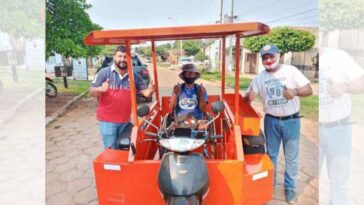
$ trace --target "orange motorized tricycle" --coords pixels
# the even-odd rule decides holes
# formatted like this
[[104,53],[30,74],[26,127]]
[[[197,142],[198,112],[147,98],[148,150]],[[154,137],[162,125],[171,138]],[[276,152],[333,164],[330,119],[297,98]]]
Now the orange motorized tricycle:
[[[186,204],[227,205],[250,204],[264,204],[272,199],[274,167],[264,148],[265,141],[260,128],[260,121],[261,117],[243,98],[239,93],[240,38],[269,33],[269,26],[259,23],[246,23],[156,28],[101,31],[95,31],[88,34],[83,42],[88,45],[125,44],[127,51],[128,65],[132,65],[131,60],[131,45],[151,40],[154,78],[157,89],[154,104],[141,106],[138,110],[135,95],[133,69],[129,69],[132,109],[133,125],[128,128],[118,142],[119,150],[105,149],[94,161],[94,167],[99,204],[103,205],[126,204],[133,205]],[[222,68],[221,95],[208,95],[208,106],[207,111],[211,117],[208,119],[206,128],[202,130],[195,129],[195,119],[190,116],[185,116],[172,122],[168,122],[168,114],[172,112],[168,106],[170,96],[159,96],[157,60],[155,45],[156,41],[175,40],[204,39],[209,38],[222,38],[221,61]],[[225,93],[225,37],[234,34],[236,38],[235,53],[235,86],[234,93]]]

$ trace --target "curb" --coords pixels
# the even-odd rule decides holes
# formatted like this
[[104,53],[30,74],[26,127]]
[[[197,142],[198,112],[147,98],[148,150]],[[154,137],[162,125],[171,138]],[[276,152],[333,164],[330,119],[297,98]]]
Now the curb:
[[64,114],[70,106],[79,101],[82,97],[88,93],[88,91],[86,91],[75,97],[54,113],[50,116],[45,118],[45,126],[47,126],[56,120],[56,119]]
[[11,119],[22,106],[38,94],[42,92],[44,89],[45,88],[41,88],[37,90],[29,95],[25,98],[23,99],[19,102],[9,111],[4,115],[3,119],[0,119],[0,127],[5,123]]

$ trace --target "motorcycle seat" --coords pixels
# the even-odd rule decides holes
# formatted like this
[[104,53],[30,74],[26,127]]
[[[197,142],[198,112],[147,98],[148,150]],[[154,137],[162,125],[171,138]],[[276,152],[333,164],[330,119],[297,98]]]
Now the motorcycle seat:
[[128,123],[124,129],[119,133],[116,143],[117,147],[117,149],[124,150],[129,150],[130,144],[131,133],[132,131],[133,125],[132,123]]

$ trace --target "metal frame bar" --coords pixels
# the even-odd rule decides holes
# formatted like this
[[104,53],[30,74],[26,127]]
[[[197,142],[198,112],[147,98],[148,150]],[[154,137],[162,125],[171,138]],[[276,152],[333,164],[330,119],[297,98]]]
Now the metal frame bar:
[[136,97],[136,91],[134,77],[132,61],[131,50],[131,45],[129,40],[127,40],[126,43],[126,51],[127,57],[128,71],[130,86],[131,95],[132,111],[133,122],[134,126],[137,126],[138,124],[137,108]]
[[240,75],[239,77],[240,71],[240,33],[237,33],[236,36],[235,55],[235,100],[234,123],[235,125],[239,125],[239,100],[240,80]]
[[225,35],[222,39],[222,46],[221,49],[223,50],[219,52],[222,53],[221,59],[222,63],[222,68],[221,66],[222,71],[222,75],[221,88],[222,90],[221,91],[222,99],[225,94],[225,79],[226,73],[225,69],[226,63],[225,61],[226,57],[226,40]]
[[156,54],[155,41],[153,40],[151,41],[152,47],[152,59],[154,75],[154,79],[156,88],[155,97],[156,95],[156,100],[158,103],[157,107],[158,109],[159,110],[160,110],[161,102],[160,104],[159,91],[158,77],[157,68],[157,59]]

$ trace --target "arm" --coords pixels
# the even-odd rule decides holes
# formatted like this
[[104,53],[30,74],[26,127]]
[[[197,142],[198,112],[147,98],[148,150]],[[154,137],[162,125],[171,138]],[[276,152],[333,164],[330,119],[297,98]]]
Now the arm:
[[244,98],[247,103],[250,103],[255,100],[257,93],[259,93],[257,82],[258,80],[256,77],[251,83],[248,89],[247,90],[245,95]]
[[179,85],[175,85],[173,89],[172,95],[170,99],[169,109],[170,108],[172,110],[174,110],[176,108],[177,102],[177,96],[179,95],[180,91],[180,87]]
[[96,87],[92,87],[92,86],[89,88],[89,92],[90,96],[94,97],[98,97],[100,94],[104,92],[104,90],[102,86]]
[[92,83],[91,87],[89,88],[89,92],[90,96],[94,97],[98,97],[99,95],[107,90],[109,86],[109,79],[106,79],[106,78],[102,73],[95,76],[95,79]]
[[309,96],[313,94],[312,88],[310,84],[308,84],[304,86],[295,90],[297,90],[297,96],[302,97],[304,97]]
[[310,82],[303,74],[303,73],[296,68],[294,66],[294,79],[296,86],[295,85],[296,88],[295,89],[287,88],[287,86],[284,86],[284,95],[286,99],[290,100],[294,98],[296,96],[300,97],[304,97],[312,95],[312,89],[310,83]]
[[206,112],[207,102],[208,98],[207,100],[207,95],[206,90],[202,85],[202,83],[199,91],[199,107],[200,111],[205,113]]
[[356,94],[363,93],[364,91],[364,75],[355,80],[347,84],[347,92],[352,94]]
[[145,96],[145,97],[149,98],[155,91],[155,85],[151,82],[147,88],[147,89],[142,90],[139,92]]
[[295,96],[302,97],[306,97],[312,95],[312,89],[309,83],[299,88],[293,89],[287,88],[285,85],[284,90],[284,95],[286,99],[290,100],[294,98]]
[[328,91],[331,96],[334,97],[340,97],[344,94],[346,93],[351,94],[359,94],[364,92],[364,75],[348,83],[339,83],[332,80],[329,81]]
[[136,73],[134,73],[135,84],[136,86],[137,91],[143,95],[144,96],[148,98],[155,92],[155,86],[152,80],[150,82],[148,87],[140,75]]

